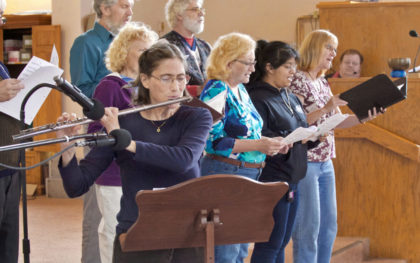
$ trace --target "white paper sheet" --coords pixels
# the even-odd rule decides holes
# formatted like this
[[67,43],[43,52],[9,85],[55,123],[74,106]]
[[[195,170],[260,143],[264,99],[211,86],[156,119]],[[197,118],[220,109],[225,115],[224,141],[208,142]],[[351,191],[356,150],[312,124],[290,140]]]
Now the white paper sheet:
[[318,136],[326,133],[333,129],[350,116],[347,114],[340,114],[338,113],[326,119],[322,124],[318,125],[318,130],[316,136]]
[[316,141],[319,136],[328,132],[333,129],[350,116],[347,114],[336,114],[326,119],[326,121],[321,124],[317,127],[315,126],[311,126],[307,128],[300,127],[293,131],[292,133],[285,137],[283,141],[289,144],[297,142],[303,140],[309,140]]
[[318,130],[316,126],[311,126],[307,128],[301,127],[300,127],[294,130],[294,131],[284,138],[283,142],[290,144],[306,139],[314,135],[317,131]]
[[208,106],[212,107],[212,108],[220,113],[222,113],[222,112],[224,108],[225,107],[227,90],[226,91],[221,93],[209,100],[205,102]]
[[50,63],[58,67],[59,65],[59,58],[57,50],[55,46],[55,45],[54,43],[52,50],[50,59]]
[[[47,83],[55,85],[54,76],[62,76],[63,70],[52,64],[40,58],[33,56],[24,69],[18,77],[23,83],[25,88],[18,93],[16,97],[8,101],[0,103],[0,111],[20,121],[20,110],[22,102],[26,95],[37,85],[43,83]],[[51,89],[46,87],[38,90],[31,96],[26,105],[25,110],[25,123],[29,125],[33,122],[33,120],[47,97]]]

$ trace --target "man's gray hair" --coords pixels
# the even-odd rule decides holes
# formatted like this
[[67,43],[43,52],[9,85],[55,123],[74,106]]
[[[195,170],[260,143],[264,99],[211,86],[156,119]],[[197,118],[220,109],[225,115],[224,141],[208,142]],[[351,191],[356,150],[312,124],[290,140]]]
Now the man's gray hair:
[[112,6],[118,2],[118,0],[94,0],[93,6],[94,10],[97,15],[98,18],[101,18],[103,14],[100,8],[102,4],[105,6]]
[[[166,20],[168,24],[171,28],[174,28],[176,24],[177,19],[176,17],[177,15],[182,13],[186,10],[188,6],[193,0],[169,0],[166,5],[165,8],[165,14]],[[198,5],[201,7],[203,4],[204,0],[196,0]]]

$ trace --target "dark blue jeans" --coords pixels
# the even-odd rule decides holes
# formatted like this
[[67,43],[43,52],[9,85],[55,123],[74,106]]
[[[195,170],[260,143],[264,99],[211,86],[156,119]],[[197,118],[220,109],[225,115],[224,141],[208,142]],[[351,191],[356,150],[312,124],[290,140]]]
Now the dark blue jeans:
[[[282,197],[275,207],[273,213],[274,220],[275,224],[269,240],[268,242],[255,243],[253,253],[251,259],[251,263],[284,263],[285,257],[284,250],[291,237],[299,200],[297,191],[295,192],[293,202],[289,202],[287,196],[288,194]],[[297,190],[297,184],[290,184],[288,189],[295,191]]]
[[0,177],[0,262],[18,262],[19,235],[19,200],[20,202],[19,172],[16,172],[12,175]]

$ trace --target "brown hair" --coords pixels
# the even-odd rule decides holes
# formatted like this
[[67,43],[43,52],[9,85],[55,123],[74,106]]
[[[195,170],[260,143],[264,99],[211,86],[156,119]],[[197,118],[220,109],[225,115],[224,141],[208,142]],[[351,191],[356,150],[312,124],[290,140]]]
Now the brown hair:
[[360,64],[362,64],[364,60],[363,56],[358,50],[354,49],[348,49],[346,50],[341,54],[340,59],[340,63],[341,63],[345,55],[358,55],[360,59]]
[[176,45],[170,43],[166,40],[160,40],[144,52],[143,52],[139,59],[139,74],[137,78],[131,85],[138,87],[138,97],[134,99],[133,103],[136,105],[150,104],[150,97],[149,90],[144,87],[141,81],[140,75],[144,74],[147,76],[151,76],[153,71],[157,69],[162,61],[168,59],[178,59],[184,64],[184,69],[186,69],[186,62],[184,56]]

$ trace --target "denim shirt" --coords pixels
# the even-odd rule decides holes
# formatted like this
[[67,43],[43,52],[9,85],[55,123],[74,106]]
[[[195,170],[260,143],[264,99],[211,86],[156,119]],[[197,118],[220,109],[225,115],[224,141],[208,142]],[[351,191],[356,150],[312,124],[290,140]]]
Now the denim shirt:
[[232,153],[234,147],[235,139],[260,139],[263,124],[263,120],[254,106],[245,88],[241,83],[239,86],[239,93],[241,100],[237,98],[225,82],[218,80],[210,80],[205,86],[201,94],[200,99],[205,102],[210,100],[222,92],[227,92],[225,107],[225,114],[224,118],[214,124],[207,140],[205,149],[207,153],[219,155],[246,162],[259,163],[265,161],[265,154],[258,151],[254,151],[237,153]]
[[111,72],[106,68],[104,60],[105,56],[105,53],[113,39],[113,34],[97,22],[96,22],[93,29],[90,30],[76,38],[70,51],[70,66],[71,82],[79,88],[84,94],[90,98],[92,97],[95,89],[100,80]]

